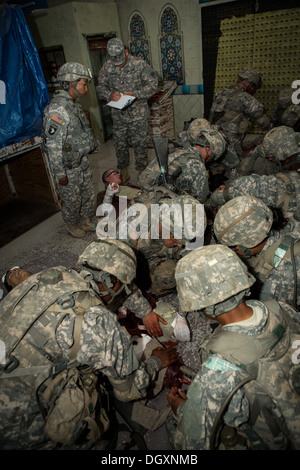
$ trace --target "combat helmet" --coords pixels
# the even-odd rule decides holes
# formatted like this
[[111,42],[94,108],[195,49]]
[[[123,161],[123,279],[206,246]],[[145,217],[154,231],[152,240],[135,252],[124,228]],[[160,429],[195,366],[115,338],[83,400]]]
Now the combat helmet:
[[221,157],[224,153],[226,149],[226,144],[225,140],[223,136],[220,132],[216,130],[211,128],[203,129],[198,128],[198,133],[196,127],[193,129],[193,136],[190,142],[193,145],[198,145],[202,147],[210,147],[212,151],[212,158],[217,159]]
[[211,124],[206,119],[202,118],[197,118],[192,121],[189,126],[187,132],[188,137],[189,141],[191,144],[196,143],[197,139],[198,136],[201,130],[206,130],[211,128]]
[[214,224],[214,231],[219,243],[229,246],[234,246],[239,245],[247,248],[251,248],[262,242],[267,236],[271,228],[273,221],[273,214],[271,210],[263,201],[252,196],[239,196],[230,200],[219,209],[215,217]]
[[295,132],[291,127],[285,126],[279,126],[270,130],[265,136],[262,143],[262,154],[267,158],[275,158],[276,161],[282,161],[298,153],[300,149],[298,141],[299,139],[299,133],[295,133]]
[[73,62],[67,62],[60,67],[58,71],[57,78],[58,82],[69,82],[78,81],[83,78],[84,79],[86,79],[91,80],[92,76],[91,77],[91,72],[83,65],[79,63]]
[[247,267],[240,259],[236,253],[226,246],[222,245],[207,245],[191,252],[179,260],[176,267],[175,276],[179,301],[181,310],[185,312],[205,309],[207,313],[213,316],[217,316],[236,307],[248,293],[249,289],[255,282],[255,278],[247,271]]
[[91,272],[96,280],[102,282],[102,277],[101,272],[108,273],[116,277],[124,284],[130,284],[136,274],[136,266],[137,264],[135,255],[132,249],[124,243],[116,239],[97,239],[90,242],[78,258],[77,265],[78,266]]
[[258,87],[261,81],[261,76],[258,72],[251,68],[245,68],[239,73],[238,78],[240,80],[246,80],[252,83],[254,85]]

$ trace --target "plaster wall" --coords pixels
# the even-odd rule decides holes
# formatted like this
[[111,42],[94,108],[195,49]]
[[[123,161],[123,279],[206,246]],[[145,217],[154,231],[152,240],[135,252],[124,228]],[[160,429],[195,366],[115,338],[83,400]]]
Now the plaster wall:
[[[67,3],[43,10],[35,10],[26,18],[37,48],[44,47],[49,47],[57,45],[63,45],[66,61],[72,61],[81,63],[90,69],[90,63],[89,54],[86,36],[114,32],[120,37],[121,34],[118,17],[117,7],[115,3],[73,2]],[[92,127],[102,143],[103,141],[98,101],[95,88],[97,77],[94,77],[93,83],[89,84],[89,92],[87,96],[81,99],[81,103],[84,109],[88,110],[90,114]]]

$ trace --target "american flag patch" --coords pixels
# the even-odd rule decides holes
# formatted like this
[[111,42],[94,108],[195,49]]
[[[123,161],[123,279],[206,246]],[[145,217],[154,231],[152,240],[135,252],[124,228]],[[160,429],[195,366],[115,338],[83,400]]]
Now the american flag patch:
[[62,123],[64,119],[65,118],[63,118],[56,114],[53,114],[51,117],[51,119],[59,124],[63,124]]

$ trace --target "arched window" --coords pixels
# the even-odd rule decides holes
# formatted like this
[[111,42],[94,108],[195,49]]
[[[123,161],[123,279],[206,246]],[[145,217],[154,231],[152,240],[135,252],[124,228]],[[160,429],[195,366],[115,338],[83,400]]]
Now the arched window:
[[150,54],[149,41],[147,37],[146,25],[144,20],[140,13],[134,12],[131,17],[129,25],[130,33],[130,50],[131,54],[135,56],[140,57],[146,61],[151,66]]
[[161,57],[162,75],[164,80],[169,80],[176,81],[178,85],[184,84],[184,71],[183,62],[182,39],[182,34],[180,33],[179,22],[179,17],[173,6],[167,5],[162,12],[160,20],[160,47]]

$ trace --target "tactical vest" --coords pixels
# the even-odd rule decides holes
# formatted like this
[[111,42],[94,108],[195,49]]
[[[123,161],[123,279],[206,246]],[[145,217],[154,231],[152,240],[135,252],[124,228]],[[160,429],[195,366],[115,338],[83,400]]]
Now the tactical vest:
[[[202,161],[203,165],[202,157],[195,154],[191,148],[188,150],[184,148],[169,154],[168,159],[168,174],[173,180],[173,173],[176,174],[174,180],[175,190],[182,194],[187,188],[182,185],[179,189],[176,185],[176,177],[178,177],[181,172],[178,171],[179,167],[184,172],[185,165],[185,161],[189,161],[194,160],[197,162]],[[155,158],[142,173],[139,177],[139,182],[142,188],[148,190],[154,189],[158,184],[160,175],[161,175],[158,163]]]
[[300,174],[296,171],[292,171],[288,172],[284,172],[276,173],[276,178],[285,185],[286,190],[285,194],[279,197],[275,207],[281,207],[284,213],[291,212],[295,213],[300,211],[300,201],[299,197],[300,193]]
[[[275,440],[282,435],[292,449],[300,449],[300,389],[299,385],[300,375],[300,364],[292,360],[295,344],[299,344],[300,336],[300,325],[274,300],[269,300],[262,303],[268,308],[269,315],[264,332],[256,336],[238,334],[218,327],[213,333],[201,346],[207,353],[218,353],[231,364],[235,364],[240,370],[241,381],[230,393],[220,409],[211,433],[211,448],[215,448],[216,435],[222,418],[233,395],[243,386],[250,404],[250,424],[252,434],[258,442],[258,449],[263,444],[265,435],[271,436],[270,441]],[[256,436],[255,429],[264,429],[261,436]]]
[[[101,410],[99,425],[95,422],[95,411],[102,397],[95,388],[99,377],[89,369],[82,370],[76,359],[84,314],[89,307],[101,304],[94,291],[90,286],[89,279],[84,279],[75,271],[59,266],[30,276],[7,295],[0,304],[0,322],[1,340],[5,343],[6,363],[0,366],[0,397],[14,403],[14,399],[24,393],[22,400],[29,403],[28,409],[34,409],[42,415],[44,423],[40,431],[42,436],[44,432],[51,441],[60,445],[75,445],[84,430],[87,441],[92,444],[108,429],[109,423],[105,409]],[[73,345],[68,359],[64,357],[56,339],[56,329],[67,315],[75,316],[73,335]],[[0,413],[5,413],[6,420],[10,420],[9,415],[14,416],[15,409],[8,407]],[[25,416],[24,422],[34,420],[35,416]],[[22,423],[16,422],[16,432],[19,425],[21,433]]]
[[[95,149],[96,145],[96,140],[88,121],[80,105],[70,104],[68,99],[67,99],[62,95],[56,94],[50,104],[49,110],[53,107],[55,109],[55,105],[64,107],[68,114],[70,119],[68,126],[68,130],[65,142],[63,144],[62,150],[64,166],[68,169],[75,169],[79,167],[83,156],[87,155]],[[44,137],[47,137],[47,133],[48,121],[53,113],[48,113],[48,119],[44,127]]]
[[237,105],[239,107],[239,100],[234,100],[234,107],[231,102],[234,97],[239,95],[245,92],[240,88],[235,85],[217,93],[214,97],[212,106],[210,112],[209,122],[212,124],[218,124],[226,122],[235,122],[238,128],[239,132],[243,134],[247,129],[249,125],[249,121],[244,115],[241,109],[237,109]]

